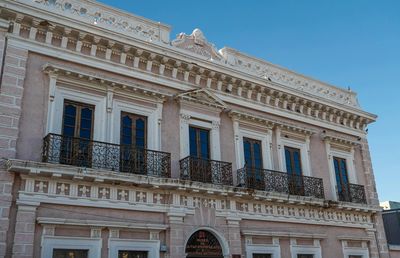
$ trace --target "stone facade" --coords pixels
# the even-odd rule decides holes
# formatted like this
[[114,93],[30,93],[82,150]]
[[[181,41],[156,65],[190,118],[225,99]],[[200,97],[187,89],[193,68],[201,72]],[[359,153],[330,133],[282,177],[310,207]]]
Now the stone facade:
[[[383,258],[390,257],[384,233],[365,128],[377,118],[359,107],[355,93],[307,77],[228,48],[217,50],[197,28],[190,36],[182,33],[174,41],[169,39],[170,27],[90,1],[60,0],[47,1],[3,0],[0,4],[0,154],[2,158],[0,172],[0,257],[57,257],[58,252],[83,252],[85,257],[122,257],[122,251],[153,258],[171,258],[192,257],[208,251],[209,257],[255,257],[256,253],[269,257],[296,257],[301,254],[316,258],[359,257]],[[89,139],[67,137],[64,131],[66,122],[65,103],[87,107],[92,111]],[[122,116],[126,113],[140,117],[145,123],[145,149],[122,144]],[[207,133],[207,157],[194,157],[191,127]],[[249,139],[257,144],[260,157],[256,166],[249,166],[249,157],[255,160],[255,147],[250,151],[244,147]],[[338,160],[344,164],[345,173],[333,164]]]

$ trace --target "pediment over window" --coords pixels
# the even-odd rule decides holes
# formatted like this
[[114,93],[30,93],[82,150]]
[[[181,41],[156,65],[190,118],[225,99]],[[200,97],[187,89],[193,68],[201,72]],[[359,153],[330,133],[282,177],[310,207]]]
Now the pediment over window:
[[176,99],[180,101],[190,102],[220,109],[222,110],[227,109],[227,105],[220,99],[214,94],[210,91],[206,89],[196,89],[194,90],[190,90],[176,95],[175,98]]
[[172,45],[178,48],[184,49],[192,52],[207,58],[220,61],[224,59],[212,43],[208,42],[204,36],[203,32],[199,29],[194,29],[192,34],[188,35],[184,33],[180,33],[176,39],[171,42]]

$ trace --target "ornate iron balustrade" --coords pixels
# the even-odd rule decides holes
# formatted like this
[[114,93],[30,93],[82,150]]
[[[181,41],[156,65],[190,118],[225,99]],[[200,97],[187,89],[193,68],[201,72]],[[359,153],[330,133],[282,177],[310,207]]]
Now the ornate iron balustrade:
[[150,150],[131,146],[108,143],[83,139],[55,134],[48,134],[44,139],[42,156],[43,162],[64,164],[90,168],[105,169],[127,173],[139,174],[160,177],[170,177],[170,164],[171,162],[170,153]]
[[348,183],[350,184],[344,185],[342,187],[342,191],[338,191],[339,201],[350,202],[356,203],[367,204],[364,186],[362,185],[352,184]]
[[237,171],[238,182],[239,186],[258,190],[276,192],[293,195],[310,196],[323,199],[324,195],[323,180],[320,178],[305,176],[293,175],[283,172],[245,167]]
[[180,178],[184,180],[189,180],[207,183],[227,185],[233,185],[232,170],[232,164],[228,162],[219,161],[206,159],[202,159],[195,157],[188,156],[180,161]]

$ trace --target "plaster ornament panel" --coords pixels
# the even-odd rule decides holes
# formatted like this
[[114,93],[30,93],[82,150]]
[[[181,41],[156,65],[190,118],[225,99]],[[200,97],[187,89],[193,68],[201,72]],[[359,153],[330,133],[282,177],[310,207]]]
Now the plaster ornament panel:
[[[191,102],[198,103],[203,105],[215,107],[221,109],[227,109],[227,106],[223,101],[210,91],[206,89],[196,89],[194,90],[190,90],[176,95],[175,98],[176,99]],[[214,122],[213,126],[215,127],[219,127],[219,123]]]
[[224,61],[223,57],[218,51],[212,43],[208,42],[201,30],[197,28],[193,30],[192,34],[188,35],[184,33],[180,33],[176,39],[171,42],[173,46],[182,49],[189,51],[204,57],[211,60]]
[[59,195],[69,195],[70,193],[70,184],[61,183],[57,183],[57,188],[56,193]]
[[162,24],[149,21],[143,18],[116,10],[95,2],[84,0],[16,0],[19,2],[32,6],[46,10],[54,14],[60,15],[68,18],[72,18],[80,21],[124,34],[130,36],[144,40],[152,41],[156,42],[169,43],[169,36],[170,28],[167,26]]
[[287,87],[298,91],[307,93],[327,99],[331,100],[338,103],[353,107],[360,108],[359,104],[356,97],[356,93],[349,90],[342,89],[305,77],[262,60],[248,56],[230,48],[224,48],[219,51],[226,61],[227,65],[243,72],[243,71],[269,81],[279,83]]
[[35,181],[35,192],[42,193],[48,193],[48,182],[44,181]]

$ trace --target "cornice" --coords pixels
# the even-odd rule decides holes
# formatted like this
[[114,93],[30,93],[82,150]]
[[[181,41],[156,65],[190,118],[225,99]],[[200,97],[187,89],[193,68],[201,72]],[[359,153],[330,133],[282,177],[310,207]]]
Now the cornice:
[[315,133],[316,133],[316,131],[293,124],[291,124],[277,120],[255,115],[239,111],[234,110],[230,110],[228,114],[234,120],[252,123],[262,124],[266,127],[271,129],[275,127],[279,127],[283,130],[292,132],[298,134],[307,135],[311,135]]
[[65,77],[69,80],[76,79],[81,81],[85,81],[105,87],[110,87],[114,90],[118,89],[121,90],[128,91],[132,94],[141,96],[146,98],[150,98],[155,100],[159,102],[163,102],[167,97],[171,97],[172,95],[166,92],[155,91],[137,84],[114,78],[102,76],[97,73],[84,72],[80,70],[64,66],[47,63],[42,68],[43,71],[51,76],[56,76],[60,79],[60,77]]
[[286,232],[278,231],[258,230],[241,230],[241,233],[246,236],[262,236],[275,237],[296,238],[318,239],[324,239],[328,237],[326,234],[322,234],[304,233],[305,232],[300,233]]
[[361,141],[361,138],[357,138],[359,139],[357,140],[353,138],[343,136],[339,136],[330,132],[325,132],[321,134],[321,138],[325,141],[339,145],[348,146],[356,146],[361,144],[360,139]]
[[122,228],[134,229],[151,230],[159,230],[157,231],[165,230],[169,227],[164,224],[137,223],[132,222],[114,221],[89,220],[78,219],[62,218],[42,217],[38,217],[37,220],[38,224],[51,225],[62,225],[85,226],[99,227]]
[[[20,37],[20,30],[27,30],[30,38],[23,40],[36,41],[36,32],[44,33],[48,47],[57,48],[65,51],[68,44],[73,44],[75,53],[81,55],[82,47],[90,49],[90,57],[124,66],[130,69],[141,72],[158,79],[165,79],[174,83],[180,81],[183,87],[195,89],[201,87],[205,87],[219,93],[224,94],[245,102],[264,105],[300,116],[307,116],[311,118],[345,127],[355,131],[357,135],[363,132],[367,124],[375,120],[376,116],[351,107],[344,108],[337,104],[327,104],[331,101],[315,96],[308,96],[303,92],[298,93],[292,90],[288,90],[278,83],[266,80],[239,77],[238,71],[231,73],[224,68],[212,62],[206,62],[192,63],[196,60],[186,58],[184,62],[180,53],[178,58],[174,53],[178,53],[170,47],[163,47],[168,51],[164,51],[158,46],[154,45],[151,50],[141,48],[139,43],[135,46],[130,45],[94,35],[77,31],[78,37],[68,34],[72,29],[60,25],[52,26],[60,29],[56,32],[51,27],[33,30],[35,23],[25,24],[21,18],[20,24],[14,19],[13,36]],[[58,47],[51,42],[56,38],[62,42]],[[144,45],[149,46],[148,42]],[[210,67],[209,63],[213,63]]]

